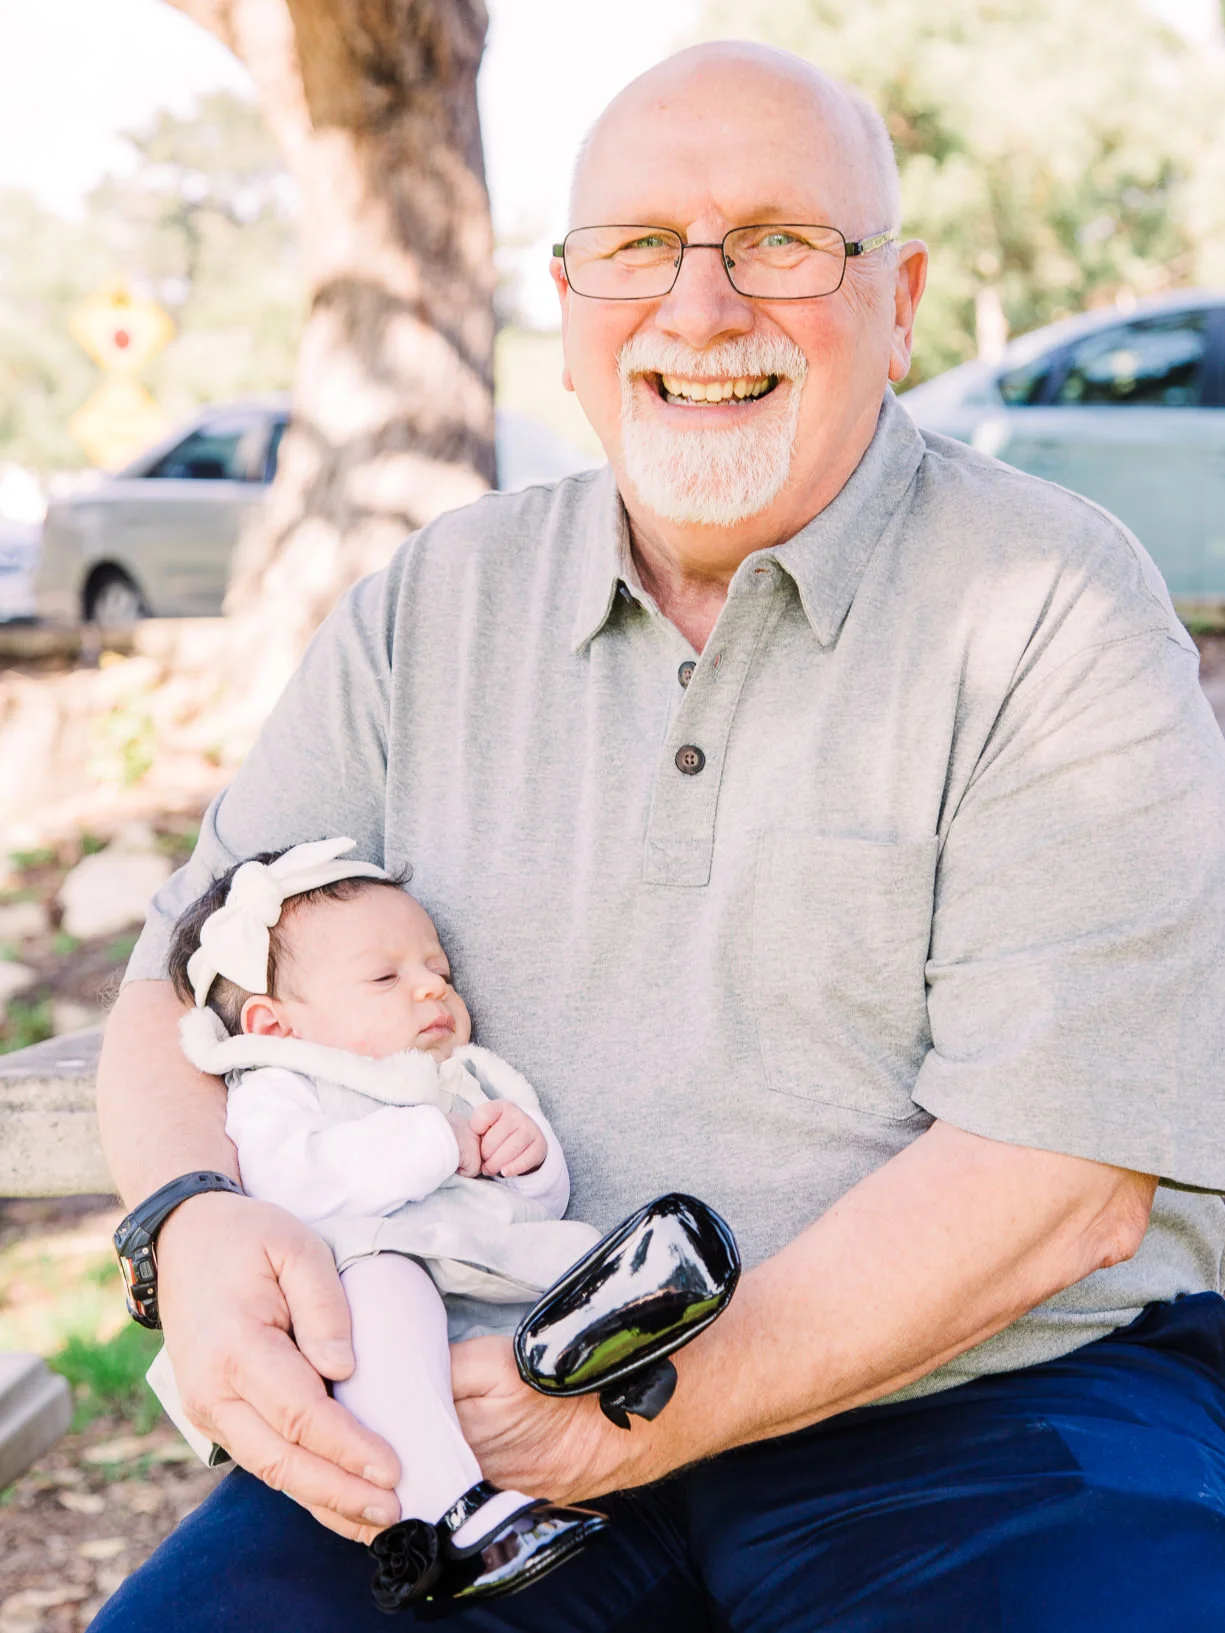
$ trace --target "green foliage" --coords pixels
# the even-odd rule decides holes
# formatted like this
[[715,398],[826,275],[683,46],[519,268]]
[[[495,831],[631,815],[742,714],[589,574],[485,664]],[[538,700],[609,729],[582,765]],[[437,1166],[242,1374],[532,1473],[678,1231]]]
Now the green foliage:
[[69,1337],[59,1351],[48,1358],[48,1366],[65,1377],[73,1388],[75,1405],[73,1431],[79,1430],[102,1412],[119,1412],[130,1424],[134,1432],[142,1434],[150,1431],[161,1417],[161,1409],[143,1377],[160,1346],[160,1336],[129,1322],[112,1339],[100,1340],[75,1334]]
[[[33,849],[14,851],[10,853],[9,859],[13,867],[19,871],[23,872],[54,865],[58,860],[58,853],[54,847],[42,847]],[[21,900],[26,893],[16,892],[6,895],[6,900]]]
[[898,152],[907,229],[927,239],[933,258],[919,329],[912,383],[975,354],[975,302],[984,290],[999,300],[1014,333],[1084,308],[1180,285],[1225,281],[1225,156],[1218,136],[1225,79],[1220,63],[1172,34],[1140,0],[821,0],[711,0],[706,13],[709,34],[756,37],[791,50],[858,87],[883,114]]
[[143,377],[173,423],[203,402],[289,387],[304,308],[291,189],[271,139],[252,105],[228,93],[213,93],[189,119],[161,111],[147,129],[127,134],[137,161],[132,174],[104,181],[89,197],[82,222],[64,220],[22,193],[0,191],[0,455],[40,469],[83,466],[87,459],[67,430],[67,420],[100,383],[100,374],[68,333],[68,318],[86,297],[120,275],[167,306],[178,326],[176,336]]
[[8,1001],[5,1019],[0,1025],[0,1054],[14,1051],[46,1040],[53,1035],[50,999],[42,998],[35,1001],[12,999]]

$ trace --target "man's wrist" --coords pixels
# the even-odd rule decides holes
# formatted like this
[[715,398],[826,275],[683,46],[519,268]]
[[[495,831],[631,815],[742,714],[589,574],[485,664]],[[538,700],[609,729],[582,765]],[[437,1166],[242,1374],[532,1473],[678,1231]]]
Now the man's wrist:
[[156,1244],[163,1225],[181,1205],[197,1195],[214,1192],[242,1195],[241,1185],[230,1176],[214,1170],[194,1170],[177,1177],[157,1189],[126,1216],[114,1233],[114,1245],[124,1281],[128,1312],[134,1321],[148,1328],[159,1329],[157,1254]]

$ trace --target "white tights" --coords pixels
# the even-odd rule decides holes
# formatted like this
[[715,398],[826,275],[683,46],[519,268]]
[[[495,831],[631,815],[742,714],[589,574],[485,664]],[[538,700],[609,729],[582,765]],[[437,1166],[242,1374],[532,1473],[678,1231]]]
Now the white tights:
[[[430,1276],[413,1260],[398,1253],[385,1253],[355,1261],[341,1276],[351,1312],[355,1369],[349,1379],[334,1384],[334,1397],[359,1421],[389,1441],[400,1461],[401,1473],[396,1489],[402,1516],[435,1522],[482,1477],[478,1462],[463,1437],[453,1403],[446,1317],[442,1300]],[[524,1494],[508,1490],[491,1499],[457,1531],[453,1540],[462,1547],[478,1540],[531,1503]]]

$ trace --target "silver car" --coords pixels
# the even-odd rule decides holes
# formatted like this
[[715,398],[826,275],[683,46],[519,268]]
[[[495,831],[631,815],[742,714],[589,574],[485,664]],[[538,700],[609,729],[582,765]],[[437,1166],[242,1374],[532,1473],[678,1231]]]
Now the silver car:
[[919,424],[955,437],[1013,465],[1081,493],[1113,512],[1138,536],[1163,572],[1172,595],[1188,599],[1225,598],[1225,292],[1186,292],[1139,302],[1132,312],[1094,312],[1032,332],[1010,343],[1000,363],[969,362],[907,392],[901,400]]
[[[117,474],[50,504],[43,528],[42,551],[34,582],[38,615],[55,622],[85,620],[116,628],[144,616],[200,616],[220,613],[232,555],[246,519],[261,502],[275,472],[279,446],[289,418],[288,398],[277,396],[211,408]],[[498,411],[496,437],[500,487],[509,488],[555,479],[598,463],[529,418]]]

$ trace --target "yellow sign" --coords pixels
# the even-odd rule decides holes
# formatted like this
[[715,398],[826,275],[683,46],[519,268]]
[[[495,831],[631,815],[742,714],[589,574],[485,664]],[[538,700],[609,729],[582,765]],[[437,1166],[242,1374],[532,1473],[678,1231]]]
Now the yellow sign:
[[168,313],[155,302],[135,295],[125,281],[117,280],[91,296],[72,314],[69,324],[71,334],[96,363],[107,373],[130,375],[137,373],[151,361],[174,335],[174,324]]
[[167,424],[164,414],[147,390],[133,379],[111,376],[70,419],[67,427],[94,464],[108,470],[118,470],[166,432]]

